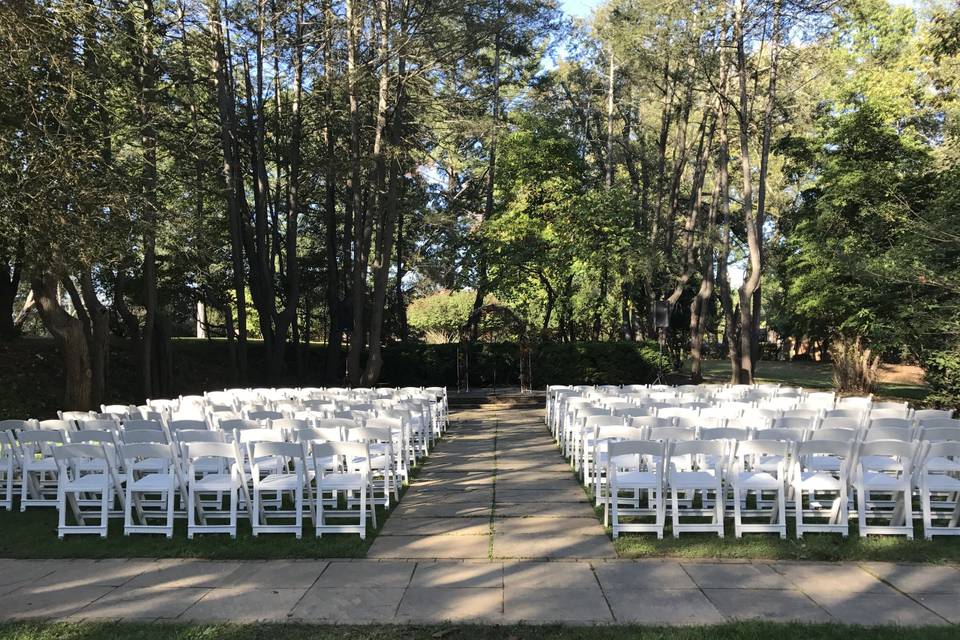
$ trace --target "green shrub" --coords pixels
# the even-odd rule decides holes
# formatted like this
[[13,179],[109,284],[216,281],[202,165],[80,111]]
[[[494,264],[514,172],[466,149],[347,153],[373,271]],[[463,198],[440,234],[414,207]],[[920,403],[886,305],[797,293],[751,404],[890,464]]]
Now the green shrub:
[[[549,343],[530,346],[530,365],[534,388],[542,388],[549,384],[615,384],[646,383],[652,381],[656,374],[658,353],[655,343],[605,342]],[[457,364],[459,344],[395,344],[384,349],[384,366],[381,378],[383,384],[401,386],[440,386],[457,387]],[[520,349],[515,343],[477,343],[468,348],[470,386],[475,387],[518,386],[520,377]]]
[[922,363],[925,370],[925,377],[930,388],[930,392],[926,399],[928,404],[939,407],[960,410],[960,343],[949,349],[929,352],[923,359]]

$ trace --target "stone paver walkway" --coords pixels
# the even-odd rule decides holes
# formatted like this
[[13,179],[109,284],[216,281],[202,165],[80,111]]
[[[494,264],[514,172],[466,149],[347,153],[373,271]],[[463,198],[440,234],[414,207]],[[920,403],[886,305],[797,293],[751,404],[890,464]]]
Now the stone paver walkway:
[[367,557],[382,559],[533,559],[614,558],[615,552],[584,493],[543,426],[542,410],[488,409],[458,413],[447,437],[438,445],[373,544]]
[[231,622],[295,621],[319,623],[456,622],[506,623],[510,622],[592,624],[633,623],[668,625],[712,624],[737,619],[875,624],[930,625],[960,624],[960,571],[956,567],[875,563],[731,563],[599,560],[561,561],[411,561],[401,560],[222,562],[190,560],[93,560],[41,561],[0,560],[0,617],[24,619]]

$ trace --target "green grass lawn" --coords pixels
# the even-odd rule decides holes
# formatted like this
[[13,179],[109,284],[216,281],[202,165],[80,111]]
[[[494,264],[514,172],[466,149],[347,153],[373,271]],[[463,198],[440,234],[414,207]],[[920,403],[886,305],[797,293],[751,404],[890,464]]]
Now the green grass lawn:
[[[813,389],[834,389],[831,364],[811,362],[762,361],[758,364],[756,378],[758,383],[778,383],[791,386],[800,386]],[[929,391],[926,386],[897,383],[880,383],[876,396],[911,401],[922,401]],[[705,380],[709,382],[729,382],[729,362],[725,360],[705,360],[702,365]],[[684,367],[685,372],[689,373],[689,362]]]
[[[355,534],[329,534],[317,539],[307,519],[302,540],[296,540],[292,534],[263,534],[253,538],[248,520],[239,520],[237,540],[232,540],[226,535],[198,535],[192,541],[186,538],[186,519],[178,519],[175,523],[174,537],[169,540],[161,535],[141,535],[123,536],[123,518],[112,518],[107,539],[86,535],[67,536],[64,540],[57,539],[57,512],[51,508],[32,508],[23,513],[0,511],[0,557],[26,559],[73,558],[93,559],[135,557],[152,558],[250,559],[313,558],[363,558],[377,535],[369,525],[366,541]],[[381,527],[385,516],[382,508],[377,508]]]
[[941,537],[931,541],[922,540],[922,531],[918,529],[915,540],[909,541],[901,536],[872,536],[860,538],[856,524],[851,523],[849,537],[843,538],[838,534],[806,534],[800,541],[795,537],[793,525],[788,523],[788,537],[782,540],[774,534],[746,534],[739,540],[733,537],[733,523],[728,521],[723,540],[715,535],[700,533],[685,533],[675,540],[668,524],[664,540],[657,540],[654,534],[622,534],[613,544],[620,558],[751,559],[834,561],[879,561],[933,563],[960,563],[960,537]]
[[[291,534],[263,534],[254,538],[248,519],[239,518],[237,539],[232,540],[225,534],[197,535],[192,541],[186,537],[186,518],[175,519],[173,539],[168,539],[161,535],[139,535],[123,536],[123,517],[111,517],[107,538],[90,535],[67,535],[63,541],[57,538],[57,512],[55,508],[31,508],[22,513],[17,508],[13,511],[0,511],[0,558],[29,559],[192,558],[215,560],[245,560],[343,558],[363,558],[396,506],[395,502],[389,512],[377,506],[378,529],[374,529],[368,521],[366,540],[361,540],[358,534],[326,534],[318,539],[306,512],[304,518],[303,536],[299,541]],[[418,465],[411,470],[411,478],[415,478],[422,467]],[[400,487],[401,502],[408,487]]]
[[957,628],[952,626],[907,628],[888,626],[870,628],[844,625],[790,623],[739,622],[722,625],[685,627],[666,627],[627,625],[604,625],[588,627],[551,625],[484,625],[388,625],[366,626],[284,624],[212,625],[187,625],[148,623],[0,623],[0,640],[112,640],[119,637],[128,640],[155,640],[173,638],[180,640],[257,640],[271,638],[325,640],[542,640],[546,638],[561,640],[765,640],[772,638],[783,640],[944,640],[957,638]]

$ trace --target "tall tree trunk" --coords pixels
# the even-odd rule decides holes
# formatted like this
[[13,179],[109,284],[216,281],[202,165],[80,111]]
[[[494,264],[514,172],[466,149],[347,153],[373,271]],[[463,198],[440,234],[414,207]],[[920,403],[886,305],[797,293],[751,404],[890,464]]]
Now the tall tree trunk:
[[359,17],[356,11],[355,0],[346,0],[346,15],[348,35],[348,94],[350,129],[351,175],[348,186],[353,214],[353,267],[350,290],[352,328],[350,337],[347,361],[347,375],[350,385],[358,385],[361,377],[361,354],[365,342],[364,319],[366,296],[367,256],[363,255],[368,219],[362,205],[360,179],[360,122],[356,56],[360,35]]
[[159,68],[159,62],[154,46],[156,16],[153,0],[141,0],[141,18],[137,76],[138,80],[138,100],[139,132],[142,150],[141,185],[144,254],[143,263],[145,313],[141,330],[140,357],[142,392],[145,398],[158,397],[161,391],[154,371],[159,364],[152,357],[156,347],[154,329],[156,325],[158,312],[158,292],[156,254],[156,229],[159,204],[157,193],[158,184],[157,159],[158,145],[155,121],[156,85]]
[[[301,205],[300,194],[300,182],[302,155],[301,148],[303,133],[301,108],[304,67],[303,59],[304,49],[304,16],[302,0],[297,2],[293,67],[293,84],[290,108],[291,128],[287,158],[289,163],[285,207],[284,251],[286,259],[286,279],[285,302],[283,310],[276,314],[272,370],[276,376],[283,372],[286,336],[291,327],[296,329],[297,312],[300,295],[300,269],[297,251],[298,225]],[[298,356],[298,376],[301,361]]]
[[747,60],[745,42],[746,0],[735,0],[734,35],[736,42],[739,98],[737,113],[738,117],[742,187],[741,192],[742,208],[748,243],[749,259],[749,270],[739,291],[740,313],[740,355],[741,361],[739,381],[744,384],[753,384],[753,354],[758,337],[754,330],[752,308],[753,296],[760,283],[761,271],[760,240],[753,205],[752,166],[749,145],[749,106],[747,90]]
[[714,119],[706,133],[707,119],[711,117],[710,113],[705,113],[700,125],[698,147],[693,176],[690,196],[688,201],[684,231],[684,262],[682,270],[674,289],[668,299],[671,307],[678,302],[695,270],[696,262],[696,248],[695,237],[702,204],[702,191],[716,124]]
[[[497,0],[497,26],[494,38],[492,116],[492,125],[490,133],[487,169],[485,187],[484,221],[491,219],[494,213],[494,198],[497,148],[500,116],[501,37],[501,0]],[[469,333],[471,342],[476,342],[479,337],[480,310],[482,306],[489,286],[488,279],[488,267],[481,234],[479,240],[478,283],[470,317]]]
[[68,313],[61,304],[58,288],[58,278],[50,273],[45,273],[34,279],[31,284],[39,314],[46,328],[55,338],[63,353],[65,385],[63,405],[66,410],[88,410],[93,407],[91,398],[92,386],[92,371],[88,344],[81,320]]
[[[771,141],[773,130],[773,114],[776,102],[779,60],[782,33],[781,14],[781,0],[774,0],[769,77],[767,95],[763,118],[763,126],[757,194],[756,226],[758,239],[759,261],[763,264],[763,231],[766,209],[766,191]],[[754,336],[752,343],[752,371],[754,374],[760,358],[760,344],[759,340],[760,330],[762,295],[761,288],[763,282],[759,280],[753,293],[752,308],[752,329]]]
[[613,129],[614,101],[615,75],[615,64],[612,44],[608,53],[609,60],[608,62],[609,66],[607,96],[607,132],[606,155],[606,178],[605,185],[608,191],[613,188],[614,179],[613,140],[614,140]]
[[[335,383],[340,380],[342,369],[341,363],[343,302],[340,296],[341,284],[337,255],[339,247],[337,233],[337,172],[336,151],[334,135],[333,88],[335,80],[333,55],[334,17],[330,0],[325,0],[323,7],[325,32],[322,49],[323,53],[324,81],[323,101],[325,117],[323,131],[323,142],[325,153],[325,260],[327,276],[326,302],[328,319],[325,370],[324,381]],[[348,217],[344,226],[349,227],[350,221]]]
[[718,176],[715,182],[709,209],[708,224],[701,252],[701,270],[702,278],[699,290],[691,304],[690,339],[691,363],[691,381],[698,385],[703,379],[702,372],[703,340],[710,321],[710,304],[714,289],[714,270],[716,221],[720,196],[720,182]]
[[91,384],[90,395],[91,403],[95,408],[105,401],[109,366],[109,309],[100,302],[95,289],[91,272],[89,268],[83,270],[80,275],[80,294],[89,319],[89,327],[87,327],[87,336],[91,370]]
[[729,65],[725,52],[721,52],[720,61],[720,80],[717,87],[721,94],[719,105],[719,121],[717,126],[719,134],[718,180],[719,186],[719,206],[723,221],[721,236],[721,250],[718,258],[716,279],[720,289],[719,293],[724,316],[724,339],[727,345],[727,353],[731,366],[730,382],[736,383],[740,380],[740,365],[739,344],[737,338],[737,321],[734,309],[727,265],[730,251],[730,204],[729,181],[729,144],[727,128],[727,117],[728,109],[726,95],[729,72]]
[[[399,55],[397,71],[397,96],[389,128],[389,145],[391,149],[391,157],[388,163],[382,149],[374,149],[380,175],[378,189],[381,193],[380,210],[381,221],[378,227],[375,262],[373,266],[374,278],[374,288],[370,322],[369,356],[363,375],[363,383],[368,386],[377,383],[383,365],[382,348],[382,335],[390,262],[392,256],[398,205],[399,181],[403,179],[399,149],[402,137],[405,97],[404,84],[406,72],[405,56]],[[387,127],[387,104],[389,75],[390,43],[389,35],[390,25],[389,0],[379,0],[380,40],[381,71],[380,100],[377,130]],[[389,170],[387,194],[382,193],[383,171]],[[404,22],[401,18],[400,33],[403,40],[406,36]]]
[[232,279],[237,315],[237,352],[238,360],[237,381],[241,383],[247,381],[248,371],[246,296],[246,277],[244,264],[241,207],[238,195],[244,193],[243,174],[239,165],[236,147],[239,143],[239,134],[236,124],[235,104],[233,82],[226,53],[224,28],[219,9],[219,0],[207,0],[209,17],[208,24],[212,30],[215,53],[212,63],[212,74],[216,83],[219,117],[220,138],[223,157],[222,175],[224,200],[226,201],[231,244]]
[[406,274],[403,260],[404,250],[404,218],[402,206],[398,212],[397,222],[396,253],[395,295],[397,331],[401,341],[406,341],[409,337],[409,327],[403,288],[403,281]]

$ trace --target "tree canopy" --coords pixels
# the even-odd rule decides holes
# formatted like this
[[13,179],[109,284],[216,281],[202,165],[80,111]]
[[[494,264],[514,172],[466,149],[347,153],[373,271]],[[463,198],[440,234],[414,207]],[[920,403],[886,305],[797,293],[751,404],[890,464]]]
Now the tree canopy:
[[[703,357],[728,357],[733,382],[751,382],[768,332],[777,334],[780,357],[820,357],[834,341],[857,341],[888,359],[923,364],[938,403],[957,403],[960,372],[960,9],[937,1],[910,7],[884,0],[726,0],[719,2],[601,0],[587,20],[565,17],[554,0],[137,0],[27,0],[0,7],[0,318],[0,337],[49,332],[63,346],[69,409],[100,402],[109,373],[110,340],[136,344],[143,397],[160,395],[170,383],[173,337],[198,334],[226,339],[237,383],[304,377],[301,349],[312,341],[326,344],[326,365],[314,378],[330,383],[374,384],[381,374],[384,345],[405,340],[483,338],[481,308],[492,298],[523,321],[527,337],[546,342],[639,341],[658,337],[650,311],[655,301],[670,302],[671,326],[665,338],[677,361],[689,356],[696,381]],[[250,340],[262,340],[266,367],[254,372],[247,356]]]

